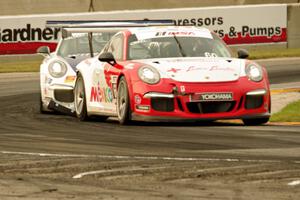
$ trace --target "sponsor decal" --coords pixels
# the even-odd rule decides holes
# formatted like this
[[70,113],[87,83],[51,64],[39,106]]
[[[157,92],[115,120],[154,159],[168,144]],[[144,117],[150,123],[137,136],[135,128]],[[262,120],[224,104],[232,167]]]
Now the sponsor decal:
[[50,51],[54,51],[57,45],[56,43],[59,37],[60,28],[56,28],[34,27],[28,22],[25,26],[21,26],[17,28],[8,28],[0,29],[0,55],[11,54],[32,54],[36,53],[37,48],[41,46],[48,46],[50,49]]
[[280,27],[256,27],[252,28],[248,26],[242,26],[242,29],[241,34],[244,38],[247,35],[255,36],[253,35],[267,36],[267,38],[272,38],[274,36],[279,36],[283,33],[282,32]]
[[100,87],[100,83],[98,82],[97,86],[93,86],[91,89],[90,103],[91,102],[99,102],[109,103],[113,102],[113,95],[111,89],[107,87],[106,88],[102,88]]
[[234,68],[226,67],[215,66],[207,67],[201,67],[191,66],[187,68],[186,72],[197,71],[203,70],[204,71],[229,71],[234,72],[235,70]]
[[181,70],[181,69],[172,68],[167,71],[168,72],[177,73],[177,72]]
[[201,67],[191,66],[185,71],[187,72],[201,70],[206,70],[209,68],[205,67]]
[[180,86],[180,89],[182,93],[185,93],[186,89],[185,91],[185,86]]
[[215,53],[206,52],[204,53],[205,57],[217,57],[219,56]]
[[48,91],[46,87],[44,89],[44,95],[48,95]]
[[58,38],[58,33],[60,32],[60,28],[43,28],[45,29],[31,27],[31,24],[26,24],[26,27],[22,28],[10,29],[0,29],[0,42],[4,43],[5,42],[15,42],[22,41],[20,42],[29,41],[39,41],[43,40],[46,41],[57,40]]
[[[236,32],[224,34],[221,38],[225,41],[225,43],[229,45],[240,44],[244,44],[263,43],[272,43],[283,42],[287,42],[287,28],[273,27],[274,30],[279,30],[280,28],[280,32],[276,31],[276,33],[272,34],[267,33],[262,35],[263,31],[257,31],[257,34],[254,34],[249,31],[250,32],[244,31]],[[257,30],[261,30],[259,29],[253,28],[253,30],[255,29]]]
[[116,84],[118,79],[118,76],[116,75],[111,75],[111,82],[112,84]]
[[233,93],[227,92],[225,93],[204,93],[194,94],[190,96],[190,100],[193,101],[229,101],[233,100]]
[[46,76],[45,77],[44,83],[45,82],[47,84],[51,84],[52,83],[52,79]]
[[77,76],[68,76],[66,77],[64,82],[67,83],[73,83],[75,81],[76,77]]
[[135,95],[134,100],[135,98],[135,104],[140,104],[142,100],[140,96],[139,95]]
[[227,67],[213,66],[209,68],[209,71],[235,71],[233,68]]
[[224,21],[223,17],[219,16],[220,17],[211,17],[199,18],[183,19],[179,19],[175,20],[175,25],[182,26],[190,25],[195,26],[208,26],[223,25]]
[[225,22],[224,21],[223,17],[202,17],[198,18],[184,19],[179,19],[175,20],[175,25],[180,26],[190,26],[188,25],[197,26],[210,26],[221,25]]
[[117,90],[117,86],[118,76],[116,75],[111,75],[111,81],[110,79],[112,90],[113,94],[112,92],[113,98],[116,98]]
[[172,31],[166,32],[167,31],[163,32],[158,32],[154,35],[157,37],[162,36],[175,36],[173,35],[178,36],[194,36],[195,34],[195,32],[189,31]]
[[[125,13],[123,11],[105,12],[99,12],[76,15],[71,14],[63,15],[59,14],[51,15],[45,15],[30,17],[17,16],[7,17],[3,17],[0,21],[0,54],[33,54],[39,46],[48,45],[52,51],[55,47],[59,36],[60,29],[45,27],[45,21],[51,19],[59,19],[63,20],[74,19],[112,19],[122,15],[125,19],[148,18],[157,18],[174,19],[174,24],[180,26],[190,26],[205,27],[217,33],[226,43],[231,45],[238,44],[247,44],[287,42],[287,4],[271,4],[269,5],[254,5],[228,6],[212,8],[195,8],[152,10],[150,12],[140,11],[136,11]],[[211,34],[207,34],[200,31],[196,32],[185,29],[181,31],[168,29],[169,30],[163,30],[159,28],[153,31],[149,34],[143,29],[137,29],[143,33],[139,36],[143,39],[155,37],[169,37],[174,34],[180,36],[194,37],[198,35],[205,37],[211,38]],[[127,66],[124,68],[130,68],[134,66]]]

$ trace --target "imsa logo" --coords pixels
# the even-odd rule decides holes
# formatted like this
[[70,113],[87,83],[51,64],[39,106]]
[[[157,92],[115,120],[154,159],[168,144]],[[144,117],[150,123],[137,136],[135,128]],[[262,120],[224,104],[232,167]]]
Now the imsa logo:
[[231,101],[233,98],[233,94],[231,93],[202,93],[204,94],[200,94],[200,99],[198,100],[203,101]]

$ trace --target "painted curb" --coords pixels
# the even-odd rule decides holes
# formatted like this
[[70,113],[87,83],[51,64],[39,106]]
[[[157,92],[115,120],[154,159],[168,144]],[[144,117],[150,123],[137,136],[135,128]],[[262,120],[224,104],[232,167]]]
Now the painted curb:
[[300,92],[300,88],[288,88],[284,89],[271,89],[271,95],[281,94],[284,93],[299,92]]
[[282,126],[300,126],[300,122],[268,122],[267,125],[271,125]]
[[[269,122],[264,125],[275,126],[300,126],[300,122]],[[237,119],[232,119],[234,120],[217,120],[217,122],[223,123],[227,123],[234,124],[243,125],[243,122],[241,120]]]

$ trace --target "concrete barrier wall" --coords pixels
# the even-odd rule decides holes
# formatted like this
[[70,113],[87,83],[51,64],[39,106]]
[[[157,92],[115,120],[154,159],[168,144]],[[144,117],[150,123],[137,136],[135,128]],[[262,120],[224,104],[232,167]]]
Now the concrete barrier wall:
[[299,3],[299,0],[150,0],[84,0],[0,0],[0,6],[1,10],[0,15],[12,15],[35,14],[55,13],[59,13],[88,12],[89,10],[91,1],[93,2],[93,7],[94,11],[122,10],[143,9],[173,8],[188,7],[220,6],[229,5],[261,4],[274,3]]
[[288,17],[287,15],[288,23],[288,48],[300,48],[300,4],[292,4],[288,6]]

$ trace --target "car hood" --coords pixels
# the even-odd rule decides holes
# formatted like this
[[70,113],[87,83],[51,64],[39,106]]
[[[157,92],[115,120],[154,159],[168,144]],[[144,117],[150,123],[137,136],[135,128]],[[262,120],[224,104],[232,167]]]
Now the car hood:
[[226,82],[238,80],[240,76],[244,75],[245,60],[240,59],[228,58],[210,58],[203,57],[199,58],[185,58],[155,59],[139,61],[143,64],[148,65],[156,68],[160,73],[162,78],[170,78],[176,81],[183,82]]
[[64,57],[64,58],[66,61],[71,67],[75,72],[76,70],[76,65],[77,65],[82,61],[90,57],[90,55],[88,54],[81,54],[79,55],[75,55],[72,57]]

